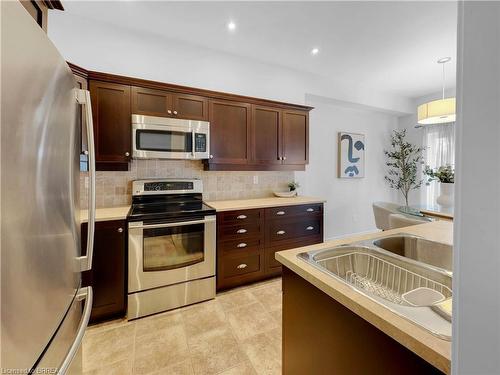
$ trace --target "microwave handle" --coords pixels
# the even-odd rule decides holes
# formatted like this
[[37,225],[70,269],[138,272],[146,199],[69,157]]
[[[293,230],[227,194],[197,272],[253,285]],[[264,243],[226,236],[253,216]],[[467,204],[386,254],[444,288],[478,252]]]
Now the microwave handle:
[[199,224],[215,222],[216,221],[215,217],[210,217],[210,218],[199,220],[188,221],[184,222],[177,222],[171,223],[157,224],[143,225],[142,222],[130,222],[129,224],[129,228],[140,229],[153,229],[157,228],[176,227],[182,226]]
[[195,156],[195,132],[193,128],[192,133],[192,155],[194,159]]

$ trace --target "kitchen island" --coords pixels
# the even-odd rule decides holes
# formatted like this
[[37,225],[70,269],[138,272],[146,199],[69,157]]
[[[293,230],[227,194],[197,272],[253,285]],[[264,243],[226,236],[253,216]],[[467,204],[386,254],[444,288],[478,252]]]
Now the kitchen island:
[[297,257],[300,252],[325,249],[340,245],[398,233],[405,233],[417,235],[433,241],[452,244],[452,223],[447,221],[436,222],[365,235],[348,237],[315,245],[276,253],[276,259],[284,266],[283,277],[283,374],[314,373],[382,373],[386,374],[399,373],[450,373],[451,361],[451,342],[444,340],[386,308],[365,295],[360,293],[345,283],[329,275]]

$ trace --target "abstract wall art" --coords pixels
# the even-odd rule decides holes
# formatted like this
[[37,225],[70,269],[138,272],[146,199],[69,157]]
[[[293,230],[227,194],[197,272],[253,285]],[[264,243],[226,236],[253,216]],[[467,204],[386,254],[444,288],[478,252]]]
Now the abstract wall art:
[[363,178],[365,175],[365,136],[361,134],[343,132],[339,132],[338,137],[338,147],[339,151],[338,162],[338,178]]

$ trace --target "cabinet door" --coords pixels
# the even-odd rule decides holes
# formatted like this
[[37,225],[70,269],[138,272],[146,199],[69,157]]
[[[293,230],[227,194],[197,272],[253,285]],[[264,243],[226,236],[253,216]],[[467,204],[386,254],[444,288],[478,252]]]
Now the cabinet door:
[[237,102],[212,100],[210,103],[210,156],[209,163],[232,164],[247,164],[249,157],[251,109],[249,104]]
[[199,96],[184,94],[173,94],[173,111],[174,117],[185,119],[206,121],[208,118],[208,101],[206,98]]
[[102,163],[101,165],[108,163],[128,163],[131,153],[131,122],[130,99],[130,86],[118,84],[96,81],[90,81],[90,87],[94,128],[94,137],[96,157],[97,164]]
[[171,93],[164,91],[145,88],[137,87],[133,86],[132,89],[132,113],[152,116],[167,117],[173,115],[173,96]]
[[281,156],[282,152],[281,147],[281,112],[279,109],[257,106],[253,105],[252,109],[251,146],[252,164],[281,164]]
[[283,150],[282,155],[284,164],[292,164],[296,165],[308,163],[308,113],[303,111],[283,110],[282,131],[283,132],[282,139],[282,146]]
[[[82,279],[83,286],[91,285],[93,289],[94,299],[90,321],[95,322],[110,318],[124,316],[126,312],[126,289],[125,281],[126,259],[126,225],[125,221],[104,221],[102,222],[97,222],[95,227],[94,248],[92,270],[84,273]],[[86,249],[87,224],[82,224],[82,249]]]

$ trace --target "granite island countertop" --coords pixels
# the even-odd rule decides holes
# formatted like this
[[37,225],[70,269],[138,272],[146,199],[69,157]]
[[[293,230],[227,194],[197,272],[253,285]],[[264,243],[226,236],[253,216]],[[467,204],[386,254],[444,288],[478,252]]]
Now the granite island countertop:
[[218,212],[247,209],[253,209],[273,207],[308,204],[323,203],[327,201],[325,199],[312,197],[300,196],[288,198],[273,197],[246,199],[211,201],[204,202],[213,208]]
[[323,249],[372,238],[404,232],[421,236],[430,240],[450,244],[453,240],[453,223],[448,221],[438,221],[430,223],[369,234],[351,236],[314,245],[300,248],[277,252],[275,256],[279,262],[352,311],[434,366],[449,375],[451,367],[451,342],[438,338],[426,330],[393,312],[360,293],[341,281],[330,276],[297,257],[300,252]]

